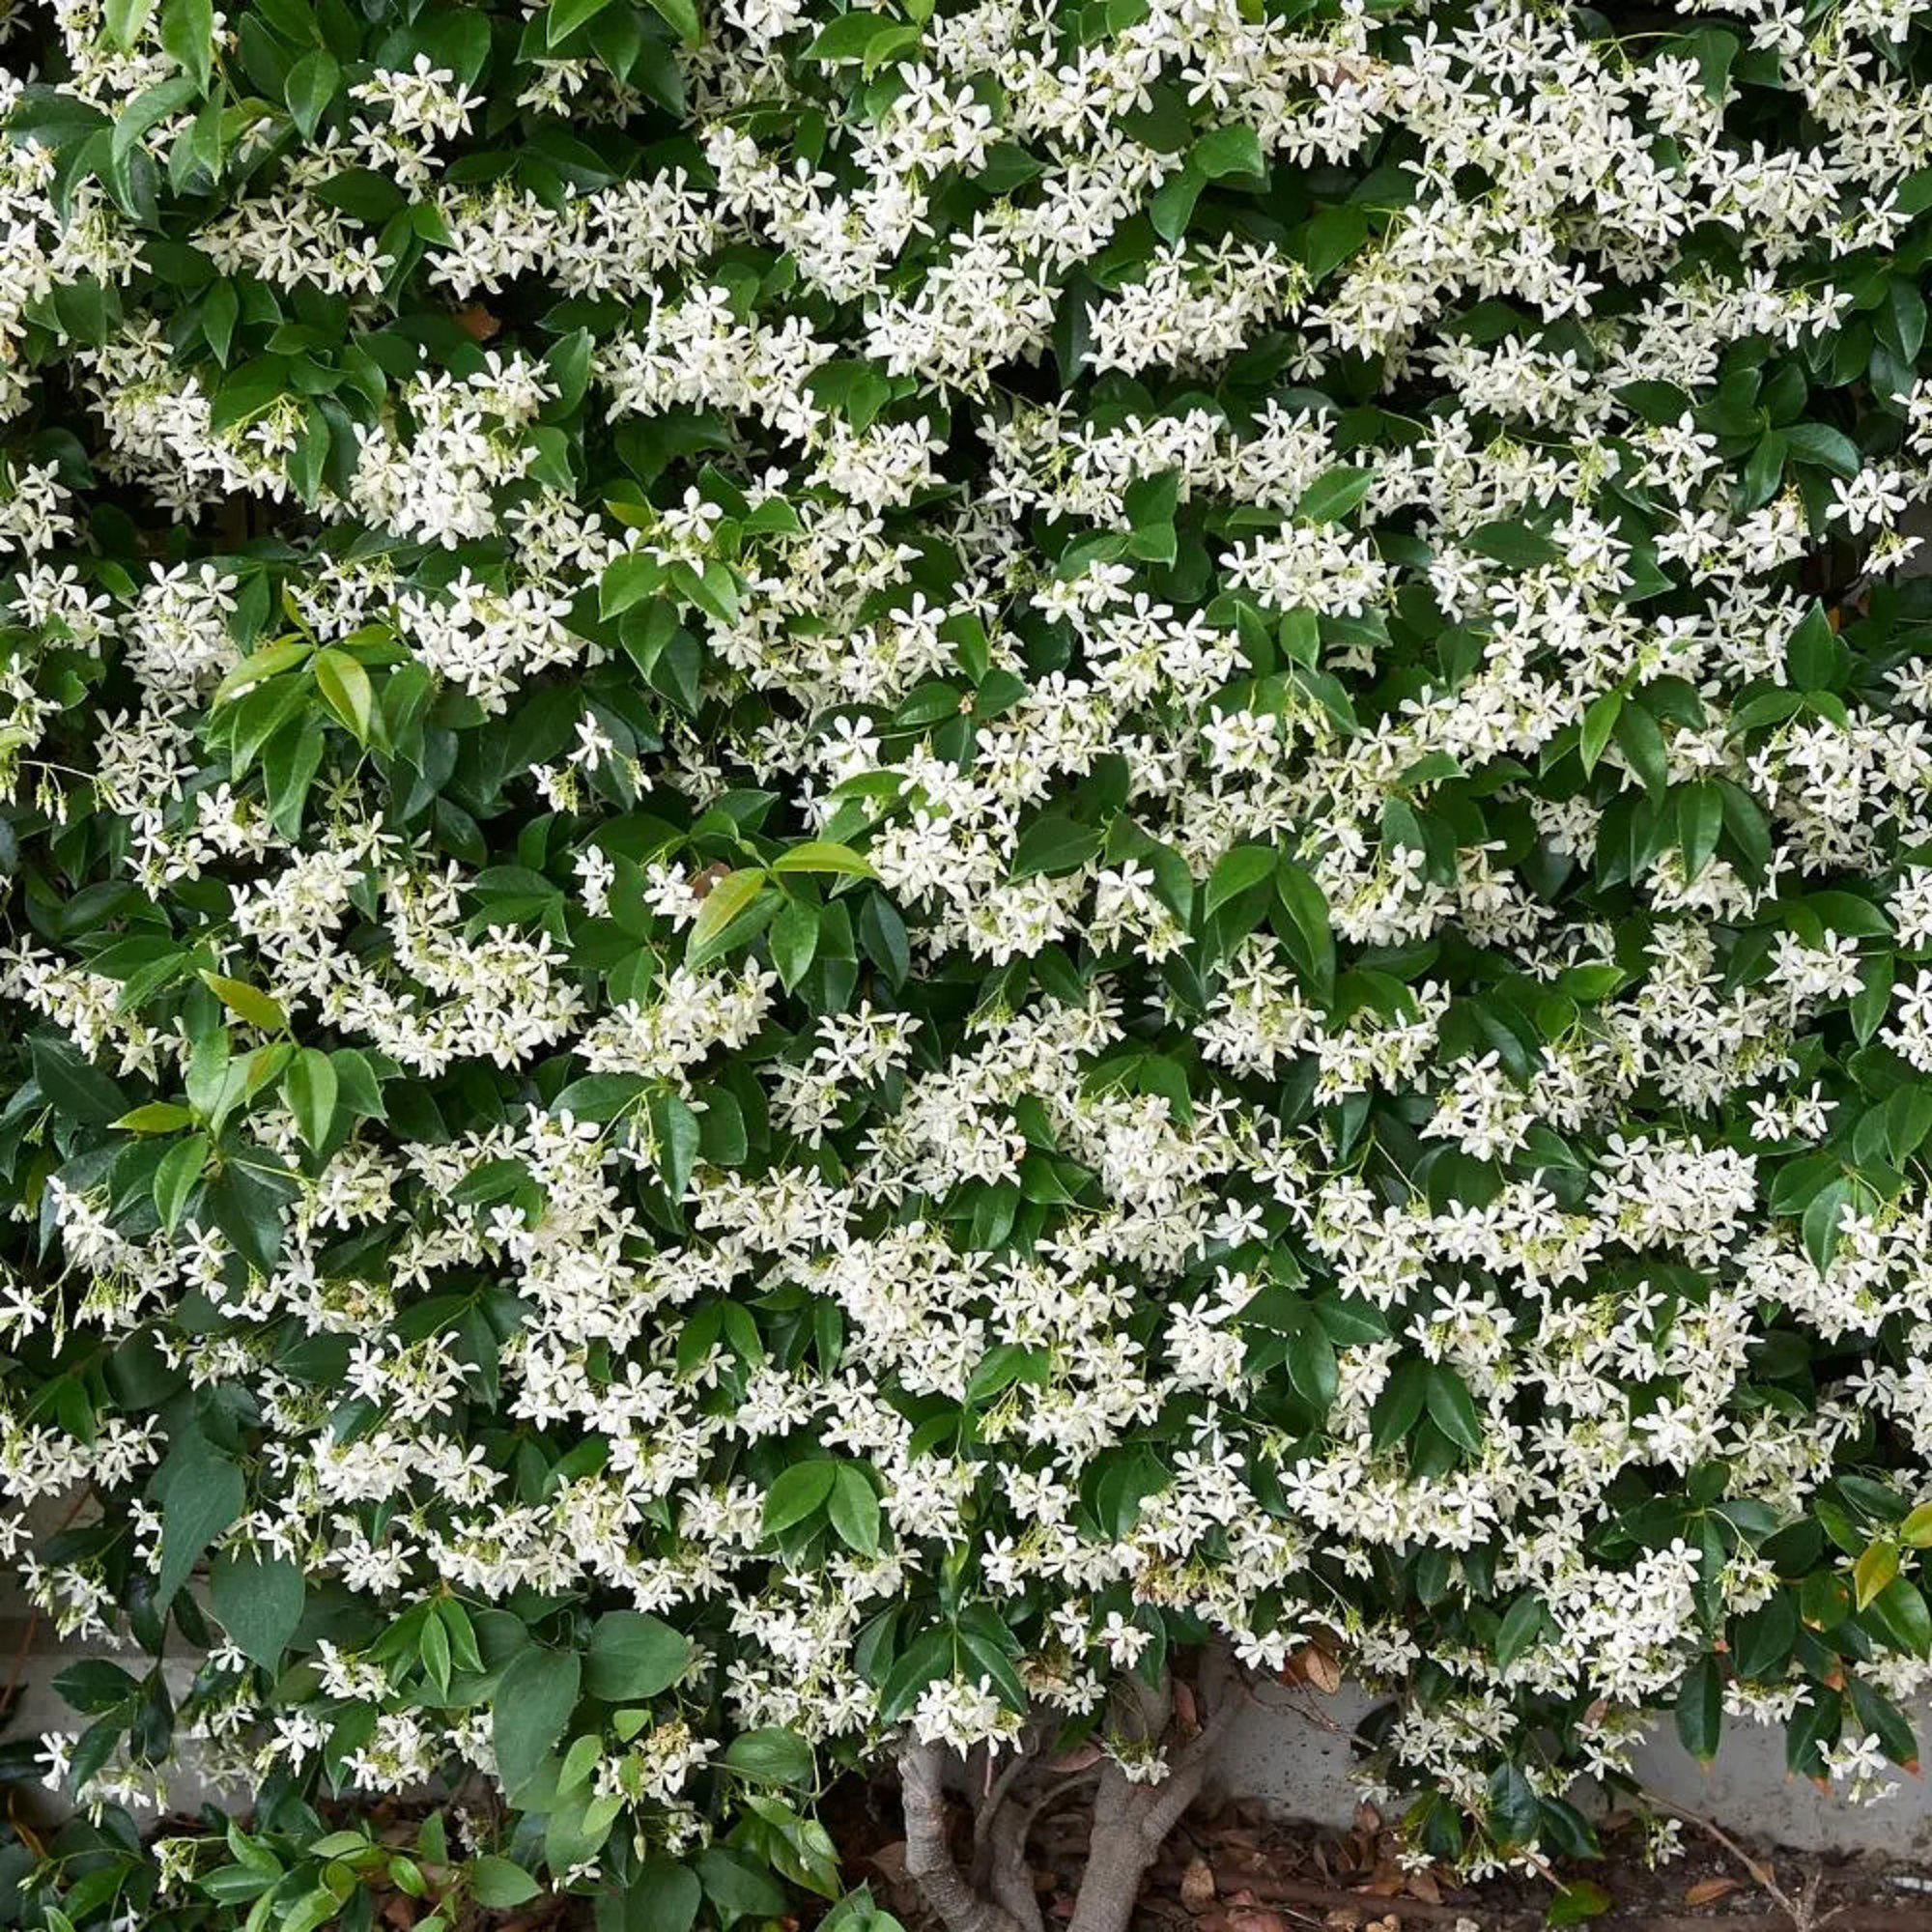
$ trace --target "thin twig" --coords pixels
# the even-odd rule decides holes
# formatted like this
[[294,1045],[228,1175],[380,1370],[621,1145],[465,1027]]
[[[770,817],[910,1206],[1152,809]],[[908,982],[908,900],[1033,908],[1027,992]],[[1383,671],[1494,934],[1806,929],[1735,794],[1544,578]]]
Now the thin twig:
[[[1240,1888],[1265,1903],[1303,1905],[1326,1911],[1355,1909],[1375,1918],[1394,1915],[1402,1918],[1452,1924],[1472,1918],[1472,1907],[1433,1904],[1406,1896],[1393,1896],[1293,1880],[1244,1874]],[[1503,1932],[1499,1922],[1490,1921],[1490,1932]]]
[[1780,1886],[1772,1867],[1755,1857],[1709,1818],[1646,1789],[1642,1794],[1648,1804],[1697,1827],[1746,1868],[1753,1880],[1787,1916],[1796,1932],[1818,1932],[1848,1910],[1843,1904],[1817,1916],[1815,1904],[1823,1874],[1814,1867],[1802,1897],[1794,1900]]

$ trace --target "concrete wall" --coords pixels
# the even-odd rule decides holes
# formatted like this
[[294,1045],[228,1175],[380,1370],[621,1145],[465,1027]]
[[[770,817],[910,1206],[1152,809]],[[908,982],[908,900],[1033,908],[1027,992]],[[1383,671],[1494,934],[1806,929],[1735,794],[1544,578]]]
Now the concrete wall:
[[[1899,1859],[1932,1858],[1932,1788],[1924,1778],[1896,1773],[1897,1794],[1877,1804],[1855,1806],[1785,1773],[1783,1729],[1732,1722],[1713,1766],[1704,1767],[1683,1749],[1667,1725],[1638,1752],[1637,1774],[1649,1790],[1734,1833],[1812,1852],[1874,1852]],[[1352,1817],[1358,1797],[1348,1776],[1354,1754],[1350,1734],[1372,1708],[1371,1700],[1347,1687],[1333,1696],[1269,1686],[1231,1732],[1220,1765],[1221,1781],[1233,1793],[1256,1797],[1282,1813],[1344,1828]]]

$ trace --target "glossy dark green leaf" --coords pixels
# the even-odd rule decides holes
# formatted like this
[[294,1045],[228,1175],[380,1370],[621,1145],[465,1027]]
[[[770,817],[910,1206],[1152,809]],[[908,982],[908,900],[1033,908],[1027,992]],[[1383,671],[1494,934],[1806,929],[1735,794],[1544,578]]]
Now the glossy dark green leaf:
[[168,1605],[212,1543],[242,1517],[246,1496],[242,1473],[234,1462],[205,1449],[173,1466],[162,1502],[160,1559],[155,1587],[157,1603]]
[[691,1642],[680,1632],[654,1615],[616,1609],[601,1616],[592,1628],[583,1664],[583,1688],[589,1694],[611,1703],[654,1697],[677,1682],[688,1666],[692,1654]]
[[1696,1660],[1681,1681],[1675,1706],[1676,1730],[1686,1749],[1701,1761],[1708,1762],[1717,1755],[1720,1741],[1723,1718],[1723,1675],[1717,1659],[1708,1655]]
[[762,1523],[767,1534],[776,1534],[816,1514],[829,1501],[836,1484],[838,1465],[829,1459],[817,1459],[794,1463],[780,1473],[766,1492]]
[[582,1669],[577,1655],[532,1646],[515,1655],[500,1679],[492,1701],[492,1738],[503,1789],[512,1797],[532,1778],[560,1737],[578,1700]]
[[286,1557],[264,1552],[224,1553],[210,1566],[210,1598],[215,1615],[235,1645],[255,1663],[272,1671],[300,1620],[305,1597],[302,1574],[295,1562]]

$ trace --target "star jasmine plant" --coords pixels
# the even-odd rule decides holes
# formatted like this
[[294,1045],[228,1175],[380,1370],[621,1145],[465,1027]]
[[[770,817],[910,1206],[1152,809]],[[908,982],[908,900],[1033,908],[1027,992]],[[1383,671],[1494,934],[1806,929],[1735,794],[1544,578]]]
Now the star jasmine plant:
[[[1046,1807],[1079,1800],[1094,1823],[1070,1932],[1125,1932],[1140,1879],[1262,1686],[1372,1690],[1358,1774],[1418,1861],[1479,1875],[1595,1851],[1579,1777],[1635,1800],[1634,1748],[1660,1713],[1705,1758],[1727,1719],[1782,1725],[1792,1770],[1865,1798],[1918,1759],[1910,1711],[1932,1683],[1932,588],[1916,573],[1932,476],[1932,25],[1918,0],[1737,0],[1716,9],[1417,0],[0,0],[0,1539],[73,1718],[6,1760],[50,1787],[0,1842],[0,1925],[368,1932],[393,1891],[435,1932],[563,1890],[606,1932],[763,1925],[815,1890],[844,1932],[895,1923],[845,1881],[813,1802],[842,1771],[896,1785],[909,1872],[948,1932],[1041,1932],[1030,1834]],[[135,1819],[193,1782],[210,1807],[144,1837]]]

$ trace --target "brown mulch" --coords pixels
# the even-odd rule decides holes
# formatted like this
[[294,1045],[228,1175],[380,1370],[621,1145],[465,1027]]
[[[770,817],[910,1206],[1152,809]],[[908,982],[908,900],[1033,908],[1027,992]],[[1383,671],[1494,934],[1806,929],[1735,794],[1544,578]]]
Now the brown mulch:
[[[1363,1806],[1350,1832],[1271,1820],[1258,1805],[1237,1802],[1191,1813],[1173,1836],[1145,1886],[1134,1932],[1541,1932],[1557,1892],[1555,1881],[1510,1878],[1475,1888],[1460,1886],[1445,1872],[1406,1869],[1395,1837],[1372,1807]],[[1637,1855],[1636,1833],[1611,1824],[1605,1833],[1605,1859],[1561,1875],[1601,1889],[1610,1903],[1583,1923],[1605,1932],[1805,1932],[1730,1852],[1685,1826],[1686,1855],[1653,1872]],[[1833,1860],[1750,1848],[1788,1898],[1798,1898],[1812,1871],[1818,1872],[1817,1932],[1932,1932],[1932,1867],[1863,1859]],[[905,1875],[892,1794],[852,1780],[830,1795],[826,1820],[842,1851],[850,1883],[869,1882],[877,1898],[914,1932],[939,1932]],[[1067,1916],[1084,1862],[1088,1818],[1071,1804],[1044,1818],[1033,1836],[1037,1881],[1049,1925]]]

